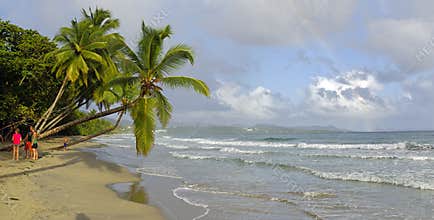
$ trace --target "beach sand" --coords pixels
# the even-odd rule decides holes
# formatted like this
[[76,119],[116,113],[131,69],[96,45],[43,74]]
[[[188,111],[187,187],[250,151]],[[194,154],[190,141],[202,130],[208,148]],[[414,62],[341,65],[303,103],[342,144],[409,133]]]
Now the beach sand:
[[68,151],[48,151],[44,150],[52,147],[61,145],[61,139],[51,139],[41,143],[40,156],[43,152],[47,153],[40,160],[34,161],[27,160],[13,161],[9,152],[0,152],[0,219],[114,219],[142,219],[157,220],[164,219],[158,209],[154,207],[126,200],[119,197],[116,192],[107,187],[113,183],[132,182],[140,181],[139,177],[132,174],[126,169],[114,164],[97,160],[95,154],[77,151],[73,149],[87,147],[97,147],[98,145],[89,142],[77,145]]

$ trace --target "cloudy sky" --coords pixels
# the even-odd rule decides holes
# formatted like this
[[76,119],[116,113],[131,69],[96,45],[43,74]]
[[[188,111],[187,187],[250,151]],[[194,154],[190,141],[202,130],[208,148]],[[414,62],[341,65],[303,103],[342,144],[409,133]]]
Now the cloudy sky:
[[37,0],[1,0],[0,17],[27,28],[35,29],[52,38],[61,26],[65,26],[72,18],[80,16],[80,9],[97,6],[109,9],[121,22],[120,32],[124,35],[131,46],[138,40],[140,23],[143,19],[148,24],[157,27],[171,24],[175,34],[167,44],[171,45],[181,42],[191,45],[196,51],[196,65],[179,70],[179,74],[195,76],[206,81],[212,90],[212,99],[203,98],[186,91],[168,91],[176,109],[173,123],[208,124],[241,124],[250,125],[267,123],[288,126],[331,125],[343,128],[368,131],[377,130],[434,129],[434,22],[434,1],[424,0],[415,1],[397,0],[228,0],[97,0]]

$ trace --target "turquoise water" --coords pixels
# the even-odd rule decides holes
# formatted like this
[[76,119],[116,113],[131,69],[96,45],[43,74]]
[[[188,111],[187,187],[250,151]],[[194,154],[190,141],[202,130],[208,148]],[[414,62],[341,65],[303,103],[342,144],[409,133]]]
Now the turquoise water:
[[346,132],[309,132],[270,128],[175,128],[157,131],[156,146],[147,158],[136,157],[133,134],[124,134],[101,137],[96,140],[109,146],[93,150],[103,159],[113,161],[145,174],[181,179],[183,184],[178,187],[171,189],[174,196],[196,206],[203,207],[203,213],[195,219],[348,219],[432,219],[434,211],[434,132],[376,132],[368,133]]

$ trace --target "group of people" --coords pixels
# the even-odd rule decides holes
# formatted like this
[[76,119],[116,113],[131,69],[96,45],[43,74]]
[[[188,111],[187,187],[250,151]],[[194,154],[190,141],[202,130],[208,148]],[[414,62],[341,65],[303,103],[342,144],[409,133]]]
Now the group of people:
[[15,160],[19,160],[19,148],[24,140],[24,145],[25,157],[26,159],[30,159],[37,160],[39,157],[37,147],[38,149],[38,135],[34,128],[31,125],[30,128],[23,141],[22,135],[20,133],[18,128],[16,129],[14,134],[12,136],[13,148],[12,155],[12,159]]

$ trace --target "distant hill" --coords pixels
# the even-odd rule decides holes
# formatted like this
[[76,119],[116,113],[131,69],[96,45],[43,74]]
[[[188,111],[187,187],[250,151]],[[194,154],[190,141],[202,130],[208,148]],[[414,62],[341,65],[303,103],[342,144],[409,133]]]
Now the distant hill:
[[256,125],[252,128],[267,128],[278,129],[294,131],[320,131],[339,132],[348,132],[351,130],[341,129],[331,125],[325,126],[299,126],[289,127],[272,125],[264,124],[259,124],[257,125]]

